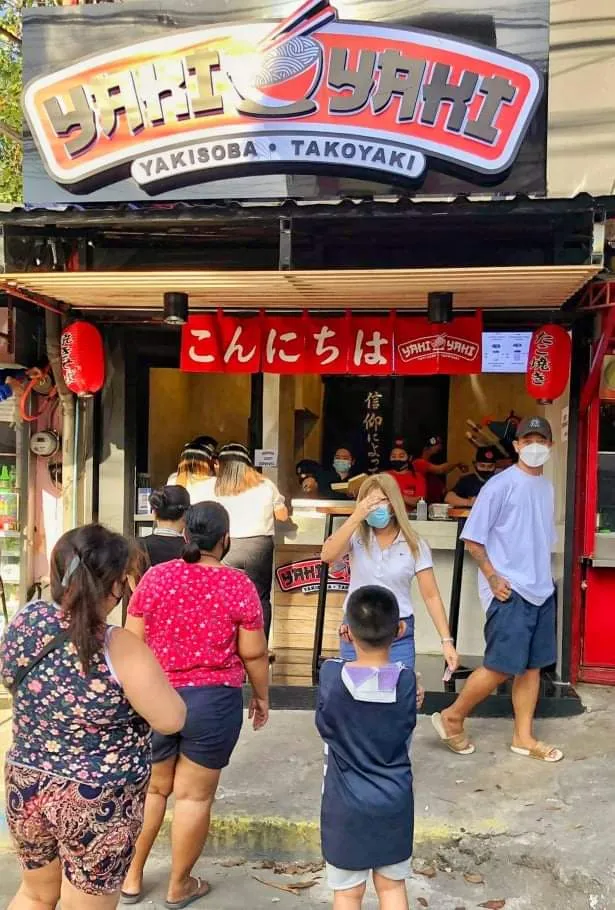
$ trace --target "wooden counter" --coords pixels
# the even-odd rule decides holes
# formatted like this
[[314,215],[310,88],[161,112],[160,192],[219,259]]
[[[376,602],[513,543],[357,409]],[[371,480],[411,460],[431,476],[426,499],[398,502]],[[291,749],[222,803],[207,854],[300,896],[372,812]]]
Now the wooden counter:
[[[320,569],[320,558],[327,514],[334,514],[336,528],[353,512],[354,504],[340,501],[293,500],[293,525],[280,526],[276,538],[272,639],[271,643],[277,657],[273,669],[273,682],[277,684],[311,685],[311,663]],[[414,521],[413,528],[432,548],[435,573],[447,609],[449,604],[457,526],[457,521]],[[461,609],[460,642],[465,654],[481,654],[483,645],[482,633],[484,618],[478,599],[475,568],[470,564],[464,574]],[[341,622],[348,583],[347,566],[332,566],[330,570],[323,642],[323,656],[337,656],[339,647],[338,629]],[[439,653],[439,639],[414,585],[413,598],[416,605],[416,640],[418,653]]]

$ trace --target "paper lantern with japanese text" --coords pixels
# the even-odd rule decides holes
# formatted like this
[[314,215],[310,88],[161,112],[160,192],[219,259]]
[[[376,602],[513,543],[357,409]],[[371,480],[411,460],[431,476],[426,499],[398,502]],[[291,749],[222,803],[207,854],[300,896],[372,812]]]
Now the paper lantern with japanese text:
[[566,388],[569,379],[571,356],[571,341],[568,333],[561,325],[549,324],[536,330],[532,337],[529,351],[526,378],[526,387],[529,394],[540,402],[550,402],[562,395]]
[[69,390],[80,397],[89,397],[102,389],[105,379],[105,358],[103,341],[100,331],[93,324],[83,321],[76,321],[69,325],[61,335],[61,363],[63,378]]

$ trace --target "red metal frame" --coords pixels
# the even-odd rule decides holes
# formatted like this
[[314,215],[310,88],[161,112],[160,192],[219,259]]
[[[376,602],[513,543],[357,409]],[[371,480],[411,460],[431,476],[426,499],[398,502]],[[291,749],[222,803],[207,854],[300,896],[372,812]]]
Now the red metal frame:
[[601,312],[602,322],[600,337],[595,347],[589,373],[581,391],[577,443],[577,487],[574,524],[574,562],[572,574],[571,658],[570,677],[573,682],[580,680],[590,683],[615,685],[615,668],[585,667],[583,663],[585,620],[585,560],[593,556],[595,543],[598,476],[598,443],[600,408],[599,389],[604,356],[612,349],[615,333],[615,282],[596,282],[589,287],[582,304],[584,312]]

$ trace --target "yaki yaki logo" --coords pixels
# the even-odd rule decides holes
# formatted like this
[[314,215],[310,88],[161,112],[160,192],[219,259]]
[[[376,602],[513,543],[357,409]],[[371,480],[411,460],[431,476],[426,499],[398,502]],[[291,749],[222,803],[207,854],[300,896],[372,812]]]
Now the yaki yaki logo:
[[542,77],[530,64],[499,51],[424,31],[338,20],[337,11],[324,0],[309,0],[278,24],[255,22],[180,31],[87,59],[30,83],[24,95],[25,114],[46,167],[54,181],[81,193],[131,175],[138,185],[154,194],[178,186],[245,174],[332,171],[386,176],[391,182],[417,182],[425,172],[428,159],[490,177],[510,169],[542,94]]
[[450,359],[473,362],[477,359],[480,353],[480,345],[466,338],[457,337],[444,333],[418,338],[398,345],[398,353],[400,360],[404,363],[433,357],[437,355],[445,355]]

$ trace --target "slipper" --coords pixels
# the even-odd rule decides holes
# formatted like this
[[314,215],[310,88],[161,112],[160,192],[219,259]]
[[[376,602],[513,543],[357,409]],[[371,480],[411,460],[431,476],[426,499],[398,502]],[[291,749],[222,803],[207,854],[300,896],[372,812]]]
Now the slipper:
[[142,902],[143,896],[142,892],[135,893],[131,893],[120,891],[120,903],[123,905],[134,905]]
[[510,749],[514,754],[538,760],[549,763],[556,763],[560,761],[564,758],[564,753],[559,749],[542,742],[537,742],[536,746],[531,749],[522,748],[511,745]]
[[441,741],[452,751],[457,754],[464,755],[472,755],[475,751],[475,746],[471,744],[465,732],[463,731],[452,736],[447,736],[440,713],[437,712],[432,715],[432,724]]
[[197,877],[197,890],[191,895],[179,901],[173,902],[166,900],[164,905],[169,910],[182,910],[209,894],[210,890],[210,885]]

